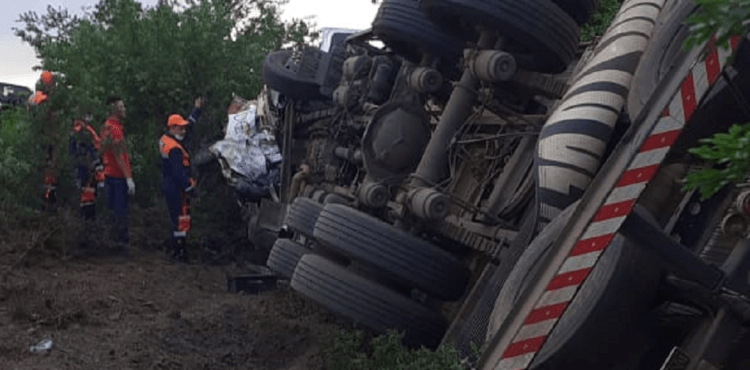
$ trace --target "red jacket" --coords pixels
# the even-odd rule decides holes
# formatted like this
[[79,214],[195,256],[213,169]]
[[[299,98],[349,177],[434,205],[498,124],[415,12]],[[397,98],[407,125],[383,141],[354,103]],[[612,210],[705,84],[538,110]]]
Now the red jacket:
[[[132,178],[132,173],[130,165],[129,158],[126,147],[123,128],[119,121],[119,118],[115,116],[109,116],[105,122],[101,130],[100,136],[101,148],[103,152],[102,159],[105,175],[110,177],[119,178]],[[118,154],[124,165],[125,168],[120,168],[116,160]],[[120,150],[119,153],[115,150],[118,146]]]

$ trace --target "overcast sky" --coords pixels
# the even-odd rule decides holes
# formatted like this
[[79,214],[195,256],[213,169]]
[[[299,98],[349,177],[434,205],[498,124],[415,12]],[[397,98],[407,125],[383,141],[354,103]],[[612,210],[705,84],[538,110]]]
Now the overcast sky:
[[[13,34],[12,27],[21,27],[20,23],[15,22],[21,14],[27,11],[34,11],[40,14],[46,13],[47,5],[61,6],[80,15],[82,7],[94,5],[98,0],[3,0],[0,12],[0,82],[16,84],[32,88],[38,77],[38,72],[31,71],[32,66],[39,63],[35,56],[34,50]],[[337,27],[359,29],[368,28],[377,10],[377,5],[373,5],[370,0],[290,0],[284,9],[285,18],[301,18],[315,15],[318,27]],[[158,0],[139,0],[145,6],[153,6]]]

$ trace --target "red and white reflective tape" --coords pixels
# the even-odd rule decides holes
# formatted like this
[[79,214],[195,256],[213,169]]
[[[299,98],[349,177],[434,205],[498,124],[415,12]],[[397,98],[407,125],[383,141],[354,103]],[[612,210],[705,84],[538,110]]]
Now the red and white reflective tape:
[[520,370],[527,369],[585,280],[618,231],[648,183],[657,171],[669,150],[695,111],[698,104],[718,78],[729,58],[737,49],[740,37],[732,37],[729,50],[717,48],[714,41],[709,44],[703,60],[695,65],[682,82],[679,90],[671,100],[668,107],[650,134],[641,145],[637,153],[592,219],[555,276],[547,286],[544,293],[528,315],[508,346],[503,352],[495,370]]

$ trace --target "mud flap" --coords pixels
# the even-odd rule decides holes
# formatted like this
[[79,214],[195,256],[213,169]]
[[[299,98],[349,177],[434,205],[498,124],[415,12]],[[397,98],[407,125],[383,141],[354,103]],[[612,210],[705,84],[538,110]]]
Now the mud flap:
[[259,206],[252,205],[247,225],[248,233],[248,239],[257,247],[269,251],[272,247],[282,229],[283,223],[287,212],[288,204],[281,203],[272,201],[268,199],[262,199]]

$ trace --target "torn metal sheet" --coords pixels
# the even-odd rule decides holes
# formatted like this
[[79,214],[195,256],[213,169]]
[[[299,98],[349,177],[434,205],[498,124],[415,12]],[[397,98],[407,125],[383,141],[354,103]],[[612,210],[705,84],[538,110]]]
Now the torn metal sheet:
[[236,112],[228,115],[228,122],[224,139],[213,144],[209,149],[219,160],[224,177],[228,180],[229,184],[241,193],[246,193],[256,196],[265,196],[279,180],[279,170],[276,165],[282,161],[282,157],[274,136],[268,129],[259,126],[257,117],[258,109],[257,101],[248,101]]

